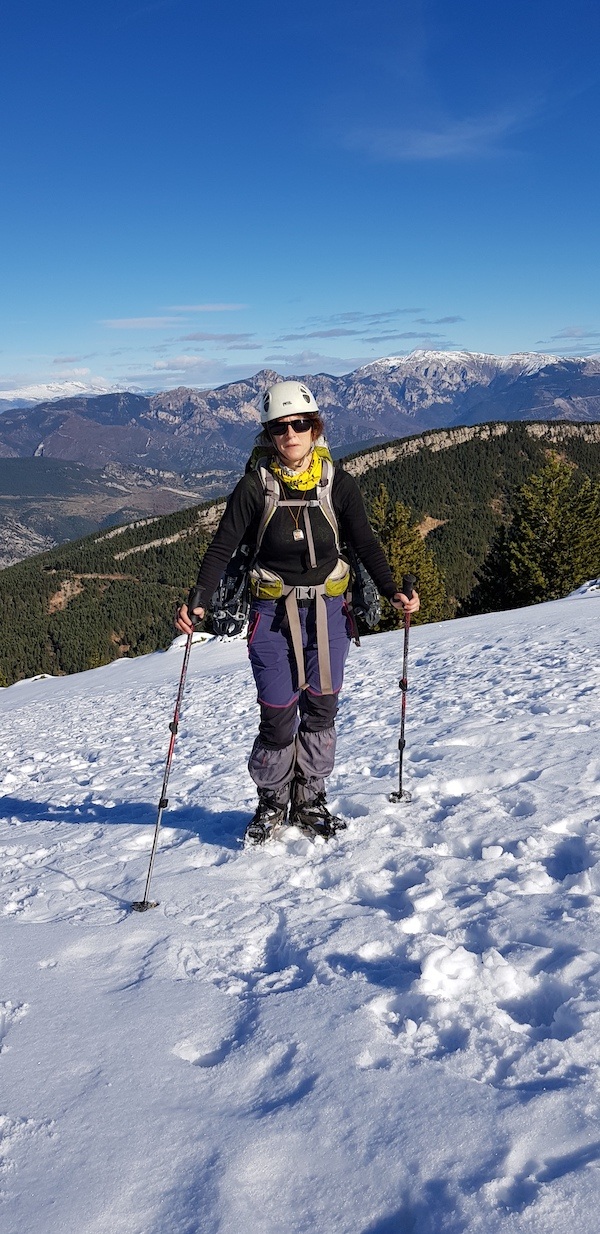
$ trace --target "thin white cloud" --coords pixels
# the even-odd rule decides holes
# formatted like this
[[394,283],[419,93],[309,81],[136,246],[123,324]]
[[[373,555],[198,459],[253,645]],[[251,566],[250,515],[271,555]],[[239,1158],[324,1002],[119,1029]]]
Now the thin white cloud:
[[361,331],[340,327],[335,328],[305,332],[300,332],[278,336],[277,342],[298,341],[306,339],[336,338],[359,335]]
[[150,317],[141,317],[114,319],[106,319],[99,323],[111,329],[163,329],[172,326],[178,326],[184,324],[185,319],[180,317],[156,316]]
[[425,345],[435,342],[437,350],[458,346],[445,339],[443,334],[436,332],[419,332],[407,331],[409,332],[380,334],[373,336],[362,336],[362,341],[377,344],[398,340],[409,340],[423,343]]
[[534,346],[551,350],[553,354],[574,359],[596,357],[600,352],[600,331],[589,330],[572,326],[565,328],[557,334],[545,339],[537,339]]
[[449,119],[430,127],[387,126],[383,127],[360,127],[345,136],[344,145],[349,149],[364,153],[379,161],[437,161],[488,157],[502,153],[506,138],[522,129],[533,116],[533,107],[500,111],[484,116],[459,120]]
[[54,376],[58,379],[79,378],[87,377],[91,374],[91,370],[87,367],[71,367],[69,368],[65,368],[57,372]]
[[182,355],[166,360],[159,360],[155,361],[152,367],[154,371],[166,371],[181,372],[189,370],[196,370],[200,371],[208,362],[197,356]]
[[569,326],[552,336],[550,341],[555,341],[563,339],[582,340],[600,338],[600,331],[589,330],[584,328],[573,326]]
[[600,354],[600,347],[598,341],[587,343],[583,341],[578,342],[568,345],[563,345],[559,347],[552,346],[548,340],[541,340],[536,343],[536,346],[543,346],[545,350],[551,347],[552,355],[565,358],[578,359],[597,358]]
[[386,322],[399,315],[420,313],[424,310],[420,307],[412,307],[408,308],[399,308],[371,313],[360,311],[348,311],[335,314],[328,317],[312,317],[307,319],[307,324],[334,324],[349,325],[363,323],[369,323],[373,325]]
[[324,355],[310,350],[305,350],[297,353],[287,354],[275,353],[265,356],[265,363],[274,365],[283,373],[304,373],[326,372],[335,375],[342,375],[372,361],[373,357],[357,356],[344,358]]
[[179,341],[221,342],[225,344],[246,343],[254,337],[253,332],[237,333],[218,333],[194,332],[181,337]]
[[[213,388],[228,382],[242,380],[253,376],[257,370],[256,361],[250,360],[246,363],[242,362],[233,364],[217,359],[209,359],[198,357],[194,366],[176,367],[173,361],[173,367],[158,367],[171,362],[157,362],[155,367],[142,370],[129,365],[124,380],[130,385],[135,385],[147,390],[171,389],[179,385],[206,388]],[[192,358],[184,357],[186,361]]]
[[215,312],[238,311],[245,309],[250,306],[242,303],[204,303],[206,304],[182,305],[168,306],[168,311],[173,312]]
[[[591,330],[585,327],[571,325],[565,327],[556,334],[549,338],[536,340],[535,347],[551,348],[554,353],[573,358],[594,356],[600,351],[600,330]],[[560,347],[555,346],[559,343]]]
[[417,318],[416,321],[420,324],[429,325],[452,324],[462,322],[466,319],[460,316],[456,315],[454,316],[447,316],[436,319]]
[[187,380],[192,380],[202,384],[218,381],[233,380],[237,379],[241,373],[251,372],[256,370],[248,369],[247,364],[232,365],[214,358],[208,358],[196,355],[180,355],[169,359],[157,360],[153,363],[150,374],[146,374],[144,380],[149,381],[156,373],[185,375]]

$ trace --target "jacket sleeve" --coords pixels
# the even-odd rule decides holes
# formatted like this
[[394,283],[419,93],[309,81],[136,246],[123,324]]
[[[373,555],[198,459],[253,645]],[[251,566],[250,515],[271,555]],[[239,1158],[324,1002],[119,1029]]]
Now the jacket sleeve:
[[342,542],[346,539],[354,549],[366,569],[373,579],[381,595],[390,599],[401,590],[392,577],[391,570],[380,542],[370,526],[361,492],[354,478],[339,467],[336,467],[332,496],[333,504],[338,520]]
[[253,473],[248,473],[240,480],[230,496],[216,532],[203,558],[197,578],[197,584],[202,596],[198,605],[207,608],[216,587],[231,557],[244,538],[245,534],[259,518],[265,501],[258,487],[259,482]]

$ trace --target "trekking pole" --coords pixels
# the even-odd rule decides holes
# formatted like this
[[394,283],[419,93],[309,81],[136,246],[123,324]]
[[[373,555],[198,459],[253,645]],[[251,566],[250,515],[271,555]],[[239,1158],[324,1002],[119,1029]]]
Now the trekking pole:
[[[404,641],[402,675],[399,684],[402,695],[400,736],[398,743],[399,757],[399,787],[397,791],[390,794],[389,800],[396,803],[402,801],[407,802],[411,800],[411,793],[403,789],[403,757],[405,745],[405,735],[406,698],[408,690],[407,670],[408,664],[409,635],[410,623],[410,613],[404,613]],[[402,592],[410,601],[413,593],[413,589],[416,579],[414,575],[405,575],[402,580]]]
[[[148,898],[163,812],[168,807],[167,789],[179,721],[180,710],[186,679],[193,637],[193,631],[187,637],[185,649],[173,719],[169,725],[171,735],[164,774],[152,847],[143,900],[131,902],[131,910],[138,912],[144,912],[159,905],[159,901],[150,901]],[[197,619],[193,618],[193,608],[200,606],[195,597],[195,589],[191,590],[188,600],[188,612],[193,625],[198,625]]]

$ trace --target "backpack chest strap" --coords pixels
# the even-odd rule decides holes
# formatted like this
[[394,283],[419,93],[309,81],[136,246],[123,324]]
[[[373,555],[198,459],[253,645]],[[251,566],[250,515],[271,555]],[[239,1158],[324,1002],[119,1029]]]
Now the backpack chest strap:
[[317,499],[292,499],[282,498],[282,491],[278,480],[262,460],[257,463],[257,469],[264,491],[264,507],[257,531],[256,557],[258,557],[266,529],[276,510],[282,506],[303,508],[303,519],[311,567],[315,568],[317,563],[309,514],[309,508],[319,508],[331,527],[335,538],[336,550],[340,552],[339,529],[332,502],[332,490],[334,474],[334,466],[330,459],[323,458],[321,479],[317,487]]
[[320,501],[316,499],[306,500],[296,499],[282,499],[280,498],[275,500],[275,508],[289,507],[301,507],[318,508],[322,505]]

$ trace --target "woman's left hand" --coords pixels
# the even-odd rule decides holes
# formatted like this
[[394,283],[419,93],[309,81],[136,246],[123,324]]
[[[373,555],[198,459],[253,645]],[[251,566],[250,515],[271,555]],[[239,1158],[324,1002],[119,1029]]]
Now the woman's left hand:
[[403,592],[396,593],[390,602],[398,610],[403,610],[405,614],[413,614],[419,611],[420,607],[420,600],[417,592],[413,589],[410,601]]

